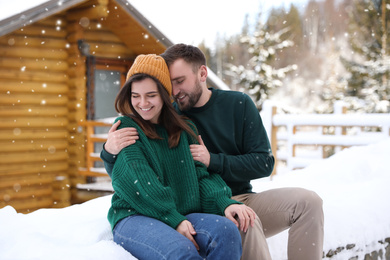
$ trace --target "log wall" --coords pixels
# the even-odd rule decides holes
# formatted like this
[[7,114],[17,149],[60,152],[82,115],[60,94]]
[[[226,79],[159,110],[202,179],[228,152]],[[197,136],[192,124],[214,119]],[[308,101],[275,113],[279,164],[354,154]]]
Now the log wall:
[[87,119],[87,96],[86,57],[80,54],[77,41],[82,40],[90,45],[90,55],[98,57],[118,60],[135,58],[136,54],[122,42],[123,35],[119,38],[106,23],[108,15],[114,15],[119,9],[107,0],[92,0],[22,28],[0,38],[0,208],[10,204],[19,212],[30,212],[40,208],[63,207],[71,205],[71,190],[78,183],[84,183],[86,177],[78,174],[78,169],[85,166],[85,148],[86,136],[79,124]]
[[29,212],[44,207],[60,207],[70,205],[70,190],[68,174],[69,164],[68,146],[69,140],[68,95],[69,91],[67,42],[65,38],[67,33],[63,28],[64,24],[57,22],[63,18],[59,16],[50,18],[18,30],[0,38],[0,208],[6,205],[11,205],[20,212]]

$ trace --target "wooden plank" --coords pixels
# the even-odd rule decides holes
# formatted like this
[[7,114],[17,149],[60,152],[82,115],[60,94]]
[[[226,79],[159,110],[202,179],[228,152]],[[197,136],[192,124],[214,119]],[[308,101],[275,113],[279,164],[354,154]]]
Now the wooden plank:
[[56,203],[61,202],[68,201],[68,202],[70,205],[71,193],[69,189],[65,189],[63,190],[53,190],[51,194],[52,197],[54,201],[58,202]]
[[79,64],[76,66],[72,66],[68,71],[68,76],[71,77],[84,77],[86,74],[86,69],[85,64]]
[[[65,151],[68,147],[69,144],[67,139],[57,140],[49,140],[42,139],[38,140],[34,140],[32,143],[31,140],[16,140],[0,141],[0,152],[12,153],[15,152],[27,152],[42,151],[46,151],[52,154],[58,151]],[[1,163],[1,158],[0,161]]]
[[3,176],[16,175],[36,174],[57,173],[55,174],[67,173],[69,165],[67,161],[58,161],[54,162],[48,162],[44,164],[41,162],[28,162],[21,164],[0,164],[0,177]]
[[69,121],[68,127],[68,131],[71,132],[79,131],[80,129],[81,128],[77,125],[77,121],[70,121],[75,119],[79,121],[84,120],[85,120],[86,114],[86,108],[84,107],[79,107],[76,112],[72,111],[67,115],[73,115],[73,118],[68,117]]
[[134,55],[133,53],[128,47],[121,43],[108,43],[101,41],[98,42],[96,41],[92,42],[87,42],[91,45],[90,46],[91,53],[103,53],[119,55]]
[[80,151],[79,150],[79,144],[77,143],[73,144],[69,144],[68,150],[69,156],[69,163],[72,164],[76,163],[77,161],[77,155],[82,152]]
[[[49,162],[63,161],[67,162],[68,158],[68,153],[64,150],[56,150],[53,154],[47,151],[43,151],[37,150],[39,151],[27,152],[19,152],[5,153],[1,153],[0,158],[0,164],[4,164],[4,165],[8,164],[29,163],[36,162],[41,164],[40,168],[46,168],[46,164]],[[7,150],[7,147],[1,148]],[[11,146],[12,148],[12,143]]]
[[73,55],[69,55],[69,56],[67,60],[68,63],[70,68],[75,67],[79,67],[77,68],[83,69],[84,73],[86,71],[85,64],[86,57],[80,56],[79,52],[77,50],[77,54]]
[[68,176],[66,175],[60,175],[62,176],[57,176],[56,175],[55,180],[52,184],[54,190],[59,190],[66,189],[70,188],[70,180]]
[[4,128],[11,127],[9,128],[34,127],[66,127],[68,121],[66,117],[48,118],[40,117],[36,118],[26,117],[20,117],[16,119],[10,118],[4,117],[6,118],[0,118],[1,126]]
[[65,49],[52,49],[46,48],[28,47],[8,46],[0,45],[0,57],[8,56],[9,57],[25,58],[48,59],[61,60],[65,60],[68,58],[68,54]]
[[48,17],[44,19],[40,20],[35,23],[37,25],[51,26],[56,25],[54,26],[59,26],[63,27],[67,25],[67,20],[63,17],[65,16],[59,15],[55,15]]
[[17,58],[13,57],[9,58],[7,57],[1,57],[0,60],[0,68],[10,69],[23,70],[29,70],[33,71],[40,70],[45,70],[51,72],[51,71],[58,72],[65,72],[69,69],[68,63],[61,60],[47,60],[27,58]]
[[46,94],[11,94],[13,93],[5,95],[0,95],[0,104],[7,105],[24,105],[22,106],[29,105],[39,105],[46,106],[44,105],[53,106],[63,106],[67,104],[68,102],[68,98],[66,95]]
[[129,54],[124,53],[120,54],[115,54],[106,52],[102,52],[98,51],[100,52],[95,52],[91,54],[98,56],[102,58],[117,59],[130,59],[134,58],[134,54],[127,53]]
[[69,111],[66,107],[52,106],[28,106],[24,105],[22,106],[13,106],[11,110],[8,106],[0,106],[0,117],[10,117],[29,116],[34,117],[41,116],[45,117],[56,116],[67,116]]
[[122,42],[120,38],[110,31],[85,31],[84,36],[85,34],[85,39],[87,42],[92,41],[102,41],[116,43],[120,43]]
[[[80,20],[80,18],[88,18],[89,20],[98,19],[102,18],[107,17],[108,13],[107,6],[103,5],[96,5],[96,6],[83,9],[73,9],[72,12],[68,12],[67,15],[67,20],[69,21]],[[89,21],[85,21],[85,27],[89,26]]]
[[61,28],[61,27],[57,28],[53,26],[46,26],[38,24],[34,24],[27,26],[13,32],[13,33],[17,35],[28,36],[42,36],[56,38],[65,38],[67,34],[66,30],[62,29]]
[[66,83],[68,79],[67,73],[63,72],[55,72],[47,70],[48,71],[35,71],[23,70],[8,69],[0,68],[0,78],[3,79],[11,79],[11,80],[15,79],[31,81],[45,82]]
[[32,36],[26,37],[22,35],[21,35],[12,34],[5,37],[0,37],[0,44],[3,45],[13,46],[24,47],[28,46],[29,47],[48,48],[61,49],[65,49],[69,43],[64,39],[66,38],[51,38],[44,36],[46,35],[36,36]]
[[70,89],[75,89],[73,88],[79,89],[83,91],[87,91],[85,89],[86,83],[86,79],[84,78],[70,78],[68,82]]
[[14,190],[18,190],[21,188],[37,185],[48,185],[53,183],[55,175],[52,173],[45,173],[43,174],[35,174],[13,175],[6,175],[0,176],[0,189],[4,189],[8,187],[12,187]]
[[107,138],[94,137],[90,137],[89,140],[91,142],[98,142],[102,143],[107,141]]
[[54,139],[67,139],[69,134],[66,128],[60,129],[62,128],[13,128],[9,129],[0,129],[0,139],[1,141],[8,140],[21,140],[25,139],[31,142],[31,140],[40,139],[45,139],[49,140]]
[[52,194],[53,190],[51,185],[36,185],[34,186],[22,187],[18,190],[16,190],[12,187],[13,188],[7,188],[0,190],[0,197],[1,199],[2,197],[5,202],[11,202],[15,200],[20,200],[28,198],[43,197],[52,197]]
[[67,94],[69,90],[69,87],[67,83],[63,83],[45,82],[47,81],[42,82],[24,81],[12,79],[13,80],[8,80],[0,79],[0,92],[7,93],[5,94],[12,93],[24,93],[22,92],[31,93],[65,94],[63,95]]
[[107,173],[104,173],[96,171],[88,170],[84,168],[80,168],[78,172],[80,175],[84,176],[101,177],[107,177]]
[[97,121],[87,120],[88,121],[79,122],[79,125],[82,126],[87,126],[92,127],[97,126],[99,127],[112,126],[112,124],[101,121]]

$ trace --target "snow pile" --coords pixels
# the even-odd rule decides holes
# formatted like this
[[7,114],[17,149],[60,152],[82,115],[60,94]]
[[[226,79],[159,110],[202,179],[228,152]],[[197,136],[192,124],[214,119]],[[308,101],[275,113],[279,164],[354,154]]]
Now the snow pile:
[[0,210],[0,259],[35,259],[39,260],[50,259],[97,259],[129,259],[129,253],[121,247],[114,243],[111,230],[110,225],[106,217],[111,201],[111,196],[105,196],[82,204],[60,209],[42,209],[29,214],[25,214],[17,213],[12,207],[8,206]]
[[[346,149],[329,158],[313,164],[304,169],[288,172],[280,176],[276,175],[271,182],[265,182],[261,180],[252,183],[255,191],[281,187],[301,187],[316,191],[322,197],[325,219],[325,235],[324,250],[325,254],[340,247],[345,247],[350,244],[356,245],[352,250],[342,252],[331,259],[340,259],[344,260],[358,255],[361,260],[364,255],[373,251],[385,248],[386,244],[381,244],[377,241],[390,237],[390,209],[389,205],[390,191],[389,187],[390,179],[390,139],[388,138],[379,143]],[[287,259],[286,255],[287,231],[269,239],[269,243],[275,259]]]
[[[322,198],[324,202],[325,224],[325,235],[324,252],[349,245],[354,244],[352,250],[344,250],[331,259],[348,259],[359,254],[359,260],[364,255],[378,249],[383,249],[386,245],[377,242],[390,236],[390,209],[388,200],[390,193],[388,186],[390,182],[390,138],[381,142],[366,146],[348,148],[329,158],[301,170],[297,170],[273,177],[272,182],[266,179],[253,181],[254,190],[259,191],[281,187],[301,187],[316,191]],[[112,234],[106,216],[110,203],[111,196],[105,196],[85,203],[62,209],[42,209],[29,214],[19,214],[10,206],[0,209],[0,259],[95,259],[134,259],[124,250],[112,241]],[[269,239],[270,249],[274,260],[287,259],[287,231]]]

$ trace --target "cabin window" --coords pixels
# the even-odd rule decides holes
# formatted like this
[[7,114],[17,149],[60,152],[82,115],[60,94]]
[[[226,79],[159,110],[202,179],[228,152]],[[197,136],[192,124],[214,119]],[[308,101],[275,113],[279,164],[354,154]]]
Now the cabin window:
[[131,64],[130,61],[122,60],[105,59],[89,56],[87,63],[87,82],[88,86],[87,103],[87,120],[94,120],[117,116],[118,114],[115,110],[114,102],[117,94],[120,89],[124,84],[126,75]]
[[100,119],[105,118],[117,116],[117,112],[115,111],[114,102],[117,94],[120,89],[121,85],[121,71],[115,70],[95,70],[94,77],[94,101],[93,99],[94,107],[94,112],[93,119]]

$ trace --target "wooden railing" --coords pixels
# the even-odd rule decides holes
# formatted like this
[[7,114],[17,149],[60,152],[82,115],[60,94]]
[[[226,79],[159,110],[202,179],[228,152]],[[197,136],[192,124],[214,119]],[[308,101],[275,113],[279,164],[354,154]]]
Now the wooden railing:
[[86,167],[80,167],[78,171],[80,175],[94,177],[99,177],[108,176],[106,171],[104,167],[96,167],[94,162],[101,161],[99,152],[95,148],[95,144],[100,144],[104,143],[107,139],[107,131],[102,134],[96,134],[96,129],[100,127],[104,127],[106,128],[111,126],[113,124],[109,123],[100,121],[87,121],[81,122],[78,125],[84,128],[86,141],[85,146],[85,155]]
[[[379,141],[390,136],[390,114],[347,114],[346,109],[336,103],[334,114],[276,114],[277,108],[268,102],[265,102],[261,114],[269,139],[270,137],[271,147],[277,163],[272,174],[276,174],[278,164],[285,164],[288,170],[306,167],[311,163],[329,156],[347,147],[361,145],[365,145]],[[95,143],[104,143],[107,139],[107,130],[102,134],[96,134],[96,129],[100,127],[110,127],[113,123],[109,120],[103,121],[88,121],[78,124],[86,130],[86,167],[79,168],[79,174],[94,177],[107,176],[104,167],[95,167],[95,161],[101,161],[99,152],[95,152]]]
[[[261,113],[270,140],[273,153],[278,163],[284,162],[288,170],[305,167],[314,161],[323,159],[344,148],[359,145],[367,145],[371,143],[377,142],[390,136],[390,113],[376,114],[346,114],[345,109],[336,105],[334,114],[276,114],[277,108],[271,104],[266,102]],[[310,151],[306,155],[302,150]],[[297,152],[298,148],[301,148],[301,153]],[[276,174],[277,164],[273,173]],[[325,148],[329,148],[327,153]],[[310,145],[311,150],[307,149]]]

